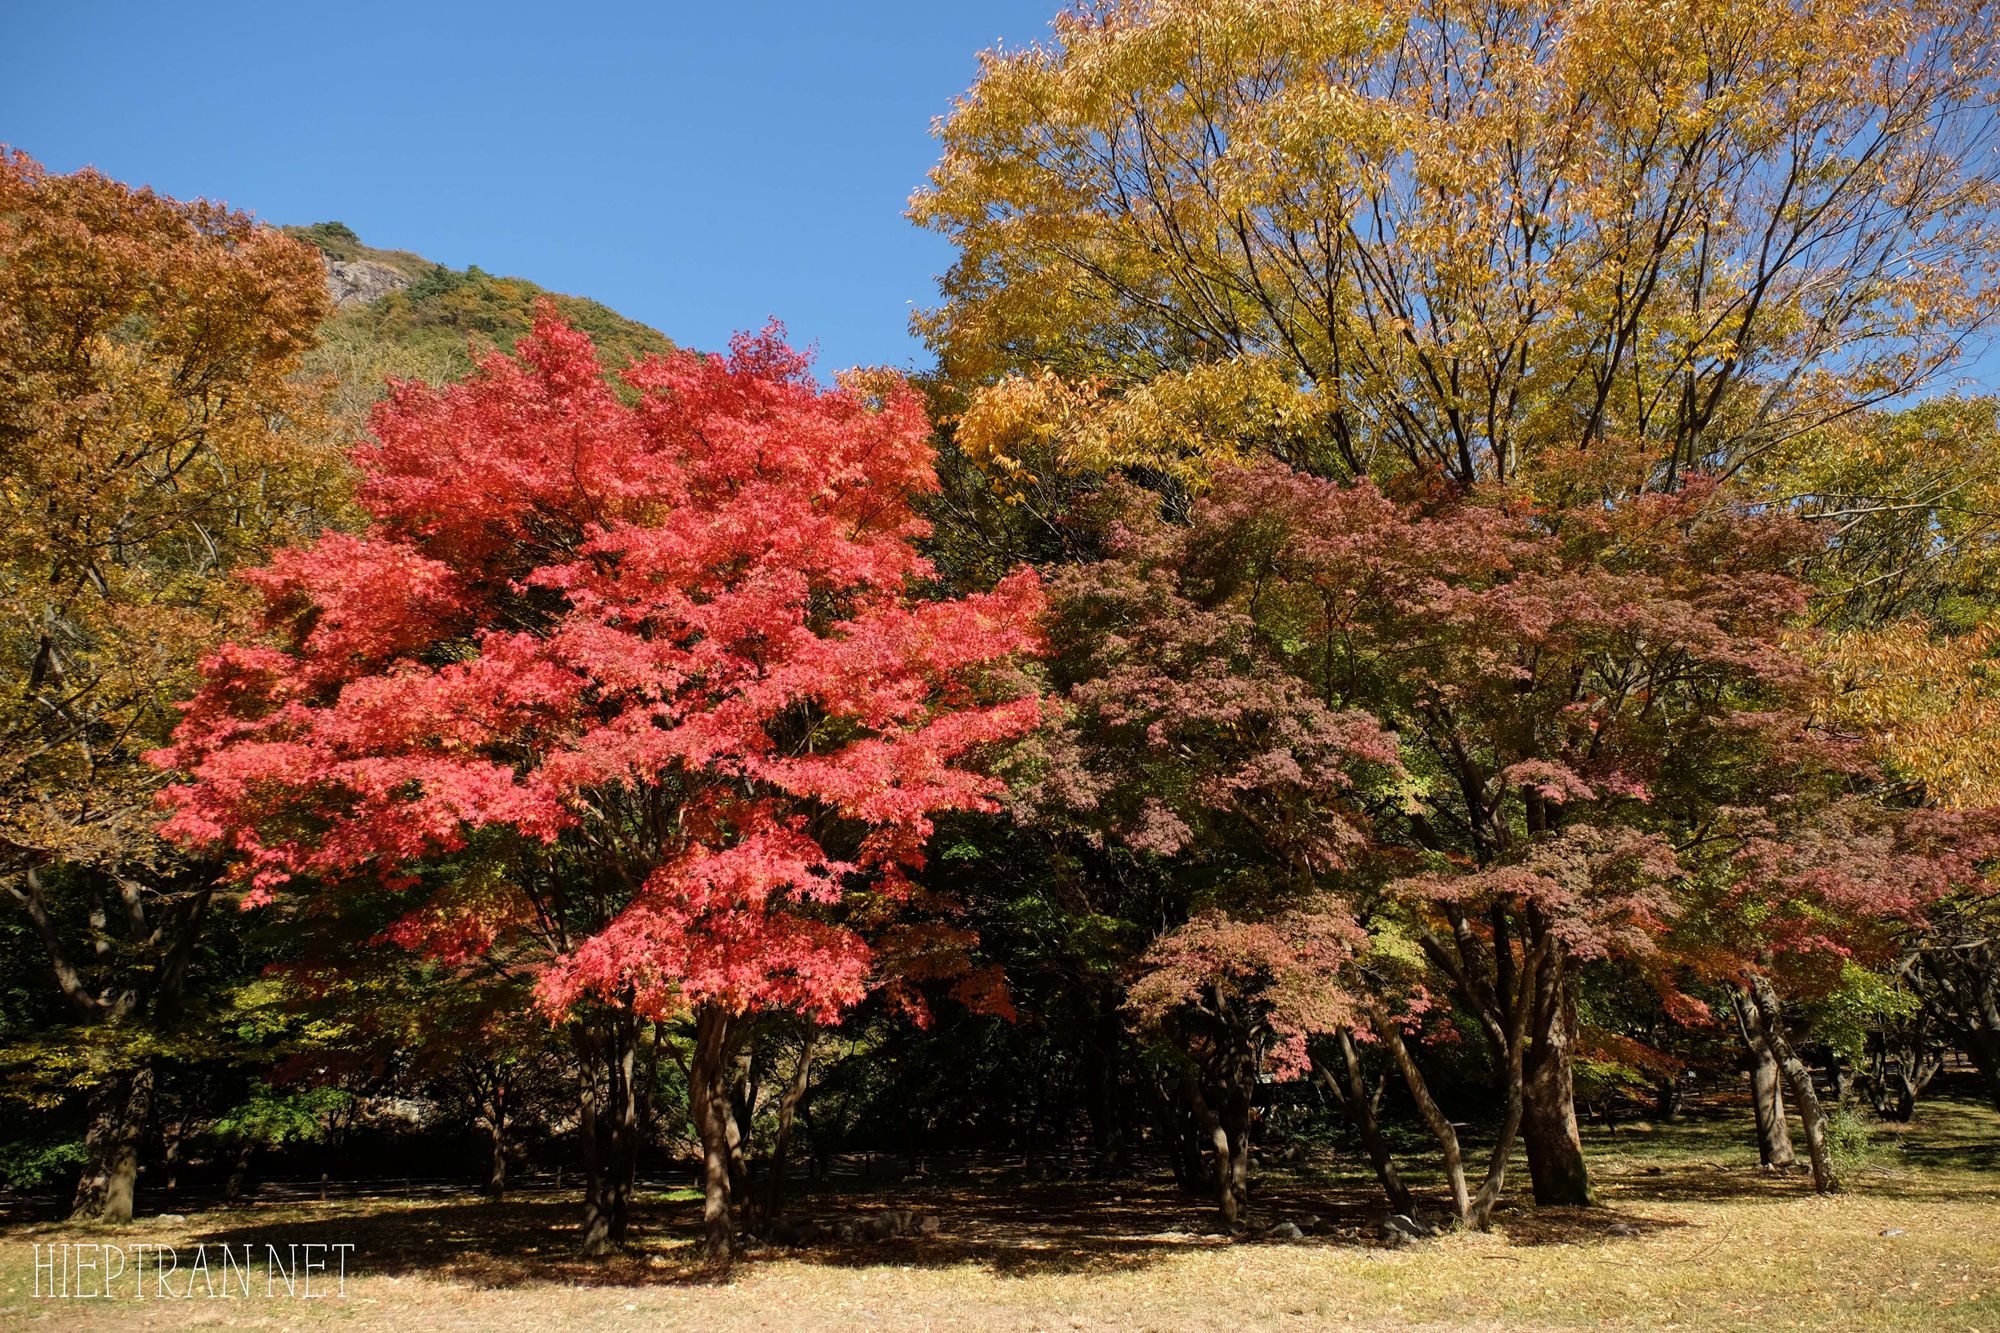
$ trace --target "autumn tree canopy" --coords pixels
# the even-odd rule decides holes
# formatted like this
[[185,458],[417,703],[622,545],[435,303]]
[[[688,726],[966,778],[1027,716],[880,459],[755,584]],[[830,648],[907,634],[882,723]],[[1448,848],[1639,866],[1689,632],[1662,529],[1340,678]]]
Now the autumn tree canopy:
[[[1061,466],[1046,438],[1057,433],[1072,454],[1172,465],[1249,448],[1351,476],[1435,467],[1462,481],[1511,477],[1538,454],[1611,442],[1645,451],[1663,482],[1690,468],[1727,469],[1844,414],[1934,383],[1993,316],[1995,20],[1990,6],[1880,0],[1594,4],[1312,0],[1109,0],[1065,12],[1051,42],[987,56],[979,79],[941,123],[943,155],[911,215],[958,246],[940,306],[918,320],[951,374],[994,386],[974,409],[980,450],[1005,462]],[[1092,420],[1109,412],[1132,425],[1107,452]]]
[[342,504],[345,468],[317,428],[315,392],[294,377],[329,306],[317,255],[234,211],[133,189],[91,171],[52,177],[24,155],[0,148],[0,625],[0,877],[26,917],[71,1018],[91,1034],[69,1050],[90,1063],[69,1075],[96,1088],[99,1103],[79,1213],[130,1216],[133,1138],[146,1118],[151,1074],[125,1034],[175,1023],[212,876],[189,872],[154,836],[153,798],[164,778],[140,756],[166,739],[199,663],[236,621],[245,599],[233,575],[268,547],[315,531]]
[[[821,391],[775,332],[737,339],[728,358],[676,352],[624,371],[630,403],[606,379],[589,342],[546,312],[515,359],[493,357],[459,387],[403,386],[375,415],[375,442],[354,450],[369,529],[285,552],[257,575],[269,638],[230,644],[214,657],[165,762],[193,776],[171,792],[170,838],[234,852],[249,903],[293,884],[395,883],[501,837],[509,860],[493,874],[461,876],[415,906],[402,937],[462,957],[527,931],[546,944],[541,999],[558,1014],[592,998],[644,1017],[699,1011],[707,1077],[718,1078],[732,1019],[768,1007],[830,1020],[881,981],[870,936],[921,892],[913,880],[935,811],[991,808],[1001,785],[974,766],[979,750],[1034,726],[1040,707],[1008,670],[1037,644],[1038,580],[1024,571],[985,595],[919,603],[911,594],[928,573],[912,501],[935,484],[921,403],[908,389]],[[710,1242],[727,1252],[726,1180],[710,1182],[722,1219]],[[582,919],[556,902],[567,894],[595,902]],[[702,1125],[712,1154],[727,1156],[719,1127]]]

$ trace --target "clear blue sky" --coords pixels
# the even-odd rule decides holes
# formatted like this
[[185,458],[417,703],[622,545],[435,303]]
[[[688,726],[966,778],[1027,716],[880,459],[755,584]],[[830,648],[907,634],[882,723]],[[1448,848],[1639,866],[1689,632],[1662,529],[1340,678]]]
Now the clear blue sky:
[[1062,0],[749,0],[696,4],[353,3],[0,0],[0,137],[60,172],[88,165],[172,195],[218,198],[276,224],[344,220],[368,242],[593,297],[688,344],[715,349],[734,331],[781,317],[797,343],[818,342],[821,373],[861,363],[926,364],[930,358],[906,330],[911,308],[930,304],[950,247],[903,220],[905,202],[936,156],[929,125],[974,78],[979,49],[1040,39]]
[[[797,343],[817,342],[822,374],[853,364],[927,365],[928,355],[906,330],[912,308],[930,304],[950,247],[902,219],[905,202],[936,156],[929,125],[974,78],[980,49],[1041,39],[1063,0],[762,0],[693,4],[439,2],[315,4],[289,0],[0,0],[0,137],[61,172],[87,165],[173,195],[218,198],[277,224],[344,220],[372,245],[412,250],[457,268],[471,264],[601,300],[689,345],[718,349],[732,332],[781,317]],[[2000,382],[2000,353],[1986,346],[1965,369],[1989,389]]]

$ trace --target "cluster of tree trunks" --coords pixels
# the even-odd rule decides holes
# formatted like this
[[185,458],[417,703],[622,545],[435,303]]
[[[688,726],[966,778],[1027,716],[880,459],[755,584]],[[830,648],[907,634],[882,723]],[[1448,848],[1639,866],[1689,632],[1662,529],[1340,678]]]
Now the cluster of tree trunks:
[[1750,1052],[1753,1100],[1761,1162],[1770,1167],[1789,1166],[1794,1160],[1785,1114],[1783,1093],[1789,1093],[1804,1128],[1816,1191],[1823,1193],[1837,1192],[1841,1187],[1829,1151],[1827,1115],[1815,1086],[1811,1069],[1792,1046],[1786,1027],[1783,1006],[1768,977],[1753,972],[1732,995],[1741,1034]]
[[628,1001],[575,1025],[573,1034],[579,1074],[579,1127],[585,1178],[581,1249],[586,1256],[606,1256],[626,1240],[639,1143],[639,1101],[634,1078],[639,1036],[639,1018]]
[[2000,950],[1991,931],[1967,931],[1964,937],[1928,940],[1910,959],[1902,971],[1945,1038],[1964,1053],[1976,1067],[1996,1108],[2000,1108]]

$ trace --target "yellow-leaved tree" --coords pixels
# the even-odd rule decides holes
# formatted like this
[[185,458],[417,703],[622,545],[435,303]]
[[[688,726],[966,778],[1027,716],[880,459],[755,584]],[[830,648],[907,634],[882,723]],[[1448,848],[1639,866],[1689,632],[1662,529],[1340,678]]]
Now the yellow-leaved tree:
[[[938,126],[944,152],[911,216],[958,246],[939,306],[917,320],[950,376],[987,387],[969,414],[972,453],[1026,469],[1140,460],[1181,472],[1246,443],[1338,475],[1436,469],[1463,481],[1511,477],[1551,450],[1642,453],[1663,485],[1692,467],[1724,472],[1859,408],[1890,401],[1936,379],[1993,315],[1995,296],[1995,7],[1986,0],[1591,0],[1104,0],[1066,12],[1048,43],[986,56],[977,82]],[[1110,405],[1142,391],[1157,400],[1130,409]]]
[[153,1080],[151,1054],[178,1023],[214,877],[187,866],[154,837],[154,795],[163,779],[142,757],[165,740],[200,660],[230,627],[243,593],[230,575],[269,545],[322,524],[347,488],[345,464],[318,421],[317,393],[294,375],[330,305],[316,252],[217,204],[180,202],[88,172],[51,176],[21,153],[0,152],[0,878],[42,949],[71,1025],[43,1054],[70,1085],[91,1088],[92,1116],[76,1210],[81,1216],[127,1219]]

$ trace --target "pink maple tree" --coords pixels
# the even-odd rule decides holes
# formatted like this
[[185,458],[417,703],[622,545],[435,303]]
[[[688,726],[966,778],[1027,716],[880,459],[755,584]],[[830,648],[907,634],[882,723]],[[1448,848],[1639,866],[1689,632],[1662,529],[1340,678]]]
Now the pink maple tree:
[[169,793],[168,837],[230,854],[248,906],[290,887],[321,893],[402,890],[411,904],[390,937],[453,959],[505,953],[539,968],[538,998],[552,1014],[607,1014],[584,1042],[608,1072],[609,1159],[585,1219],[588,1250],[620,1238],[631,1166],[631,1044],[640,1019],[695,1012],[694,1109],[709,1156],[708,1242],[722,1256],[733,1244],[722,1069],[744,1014],[777,1008],[828,1021],[891,976],[879,967],[874,937],[900,930],[893,954],[938,955],[909,944],[910,916],[937,918],[916,877],[935,813],[993,808],[998,781],[980,770],[981,751],[1033,728],[1041,710],[1017,663],[1037,650],[1038,580],[1024,569],[981,596],[920,600],[930,569],[915,544],[928,530],[912,503],[936,485],[925,412],[907,385],[821,389],[776,329],[734,340],[728,357],[677,352],[606,377],[589,340],[545,309],[514,357],[487,356],[469,381],[442,389],[397,385],[354,454],[368,528],[283,553],[252,578],[264,595],[267,638],[217,652],[163,762],[190,775]]

